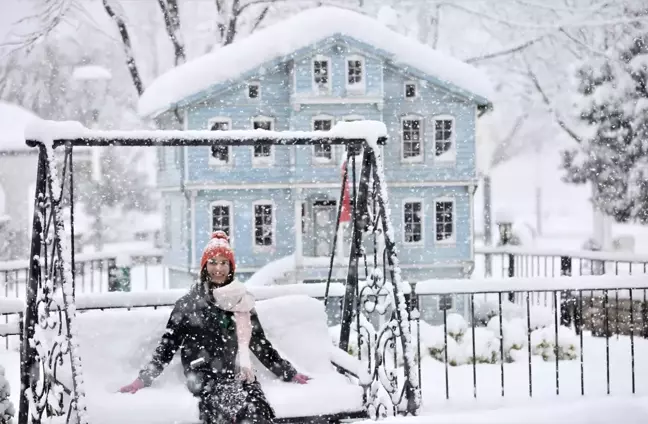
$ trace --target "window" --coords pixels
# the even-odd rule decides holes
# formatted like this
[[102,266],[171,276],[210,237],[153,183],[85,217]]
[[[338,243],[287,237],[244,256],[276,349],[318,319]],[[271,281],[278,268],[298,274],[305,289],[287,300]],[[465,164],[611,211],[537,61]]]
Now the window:
[[254,245],[258,247],[266,247],[274,245],[273,216],[273,207],[271,203],[258,203],[254,205]]
[[[332,159],[332,145],[313,145],[313,154],[316,161],[321,162],[330,162]],[[315,117],[313,120],[313,131],[328,131],[332,129],[333,118],[329,117]]]
[[[230,147],[228,146],[213,145],[211,148],[211,154],[210,163],[215,164],[228,164],[230,161]],[[216,118],[209,121],[209,129],[212,131],[227,131],[231,129],[231,120],[224,118]]]
[[[255,145],[253,148],[253,162],[266,162],[271,161],[272,157],[272,145]],[[258,129],[270,131],[274,130],[274,122],[272,118],[264,117],[258,117],[253,119],[253,129],[257,130]]]
[[403,212],[404,234],[404,243],[421,243],[423,238],[423,210],[421,201],[408,201],[404,203]]
[[451,151],[454,143],[454,119],[451,117],[439,117],[434,119],[435,131],[435,156],[438,157],[442,156]]
[[422,158],[421,135],[422,137],[422,120],[417,117],[406,117],[402,119],[402,158],[405,160],[418,160]]
[[231,239],[232,235],[232,223],[231,204],[227,202],[216,202],[211,205],[211,214],[212,224],[211,226],[212,232],[219,230],[224,231]]
[[435,203],[436,242],[454,242],[454,201],[449,199],[447,200],[437,200]]
[[347,88],[364,88],[364,79],[363,75],[364,69],[364,58],[357,56],[354,56],[347,58],[347,80],[346,82]]
[[413,98],[417,97],[417,84],[413,82],[406,82],[404,88],[405,99],[406,98]]
[[259,99],[260,95],[260,83],[256,82],[252,82],[254,83],[249,83],[247,87],[247,95],[249,99],[253,99],[255,100]]
[[330,62],[328,58],[320,57],[316,57],[313,61],[313,83],[316,91],[328,91],[330,86]]

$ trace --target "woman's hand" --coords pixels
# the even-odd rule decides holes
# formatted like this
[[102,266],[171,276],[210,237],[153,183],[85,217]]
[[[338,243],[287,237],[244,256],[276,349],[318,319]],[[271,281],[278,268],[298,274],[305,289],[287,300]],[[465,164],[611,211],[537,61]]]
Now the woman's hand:
[[307,382],[311,379],[310,377],[300,373],[298,373],[293,377],[292,382],[294,382],[300,384],[307,384]]
[[240,370],[239,374],[239,378],[244,382],[250,383],[254,382],[255,378],[254,372],[251,367],[241,367]]
[[129,393],[133,394],[145,387],[145,385],[143,381],[138,378],[131,383],[119,389],[120,394],[121,393]]

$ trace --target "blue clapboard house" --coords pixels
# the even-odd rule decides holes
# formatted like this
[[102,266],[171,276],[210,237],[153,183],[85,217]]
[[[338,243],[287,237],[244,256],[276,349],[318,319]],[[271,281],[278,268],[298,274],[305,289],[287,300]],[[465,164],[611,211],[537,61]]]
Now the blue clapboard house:
[[[351,11],[330,7],[321,7],[301,13],[169,71],[152,83],[139,102],[140,115],[157,120],[158,128],[224,131],[232,129],[303,130],[328,130],[338,122],[352,120],[382,120],[389,130],[389,139],[383,151],[391,211],[403,277],[410,281],[433,278],[455,278],[469,275],[473,268],[473,196],[477,181],[475,157],[476,119],[490,106],[488,81],[477,69],[394,32],[372,18]],[[158,148],[158,182],[164,201],[165,262],[172,271],[171,286],[189,285],[188,275],[197,271],[203,247],[214,229],[227,232],[236,251],[238,275],[243,281],[263,267],[289,255],[295,256],[265,270],[270,275],[289,264],[282,272],[286,280],[311,281],[325,279],[334,231],[344,151],[340,146],[302,147],[250,146],[236,148]],[[346,260],[341,257],[335,272],[339,278],[346,272]],[[343,248],[348,250],[348,228]]]

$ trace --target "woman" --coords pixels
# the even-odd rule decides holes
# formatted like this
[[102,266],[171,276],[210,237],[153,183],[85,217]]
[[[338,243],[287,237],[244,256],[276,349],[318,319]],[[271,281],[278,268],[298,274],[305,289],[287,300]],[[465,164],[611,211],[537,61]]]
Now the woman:
[[291,364],[280,356],[266,337],[254,309],[254,299],[240,282],[234,278],[235,268],[235,259],[226,234],[220,230],[213,234],[202,255],[200,279],[187,294],[177,301],[168,321],[166,330],[151,360],[134,382],[119,389],[124,393],[134,393],[143,388],[149,386],[171,360],[178,348],[181,348],[181,357],[188,388],[199,400],[200,417],[204,424],[239,423],[269,424],[273,422],[274,413],[253,373],[249,353],[250,348],[262,364],[283,380],[305,384],[310,378],[297,372]]

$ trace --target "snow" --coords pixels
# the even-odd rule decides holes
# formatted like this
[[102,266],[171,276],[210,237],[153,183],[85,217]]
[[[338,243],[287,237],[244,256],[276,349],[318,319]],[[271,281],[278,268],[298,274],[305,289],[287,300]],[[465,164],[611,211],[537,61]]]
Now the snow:
[[111,72],[107,69],[101,66],[95,65],[86,65],[74,68],[72,76],[73,80],[81,81],[94,80],[108,80],[112,78]]
[[25,139],[46,143],[50,140],[72,140],[81,139],[98,142],[117,142],[121,140],[131,140],[142,141],[153,140],[160,143],[171,143],[176,145],[183,141],[206,141],[205,145],[212,141],[237,141],[242,143],[251,142],[261,139],[273,139],[278,144],[290,145],[295,141],[304,139],[325,140],[330,143],[337,139],[341,140],[374,139],[387,136],[386,126],[381,122],[368,120],[349,122],[339,122],[329,131],[269,131],[261,129],[220,131],[199,130],[91,130],[85,127],[80,123],[73,121],[58,121],[40,120],[36,122],[30,122],[25,131]]
[[[621,421],[625,424],[643,424],[648,414],[648,397],[642,396],[633,397],[588,398],[573,400],[557,400],[549,402],[539,402],[529,405],[523,404],[513,407],[486,408],[476,411],[458,410],[454,412],[447,412],[435,413],[419,417],[392,417],[378,422],[385,424],[528,424],[608,424]],[[365,420],[357,423],[369,424],[377,422]]]
[[646,275],[628,275],[618,276],[602,275],[597,276],[547,277],[521,277],[477,279],[433,279],[417,282],[415,290],[418,295],[447,294],[491,293],[517,291],[535,291],[596,290],[603,290],[646,289]]
[[17,105],[12,104],[0,101],[0,152],[17,151],[22,151],[30,149],[25,142],[24,132],[27,125],[33,121],[40,120],[40,118],[31,112]]
[[419,70],[463,91],[470,96],[476,96],[478,102],[485,103],[492,97],[493,89],[490,81],[480,70],[390,29],[377,20],[352,11],[334,7],[319,7],[309,9],[254,33],[236,42],[168,71],[150,84],[139,100],[138,111],[141,116],[153,117],[190,97],[219,84],[230,83],[240,78],[245,74],[271,61],[285,59],[298,50],[333,37],[342,35],[379,49],[397,66]]
[[[89,309],[132,308],[167,306],[172,305],[187,292],[187,289],[166,289],[164,290],[150,290],[131,292],[76,293],[75,300],[76,310],[81,311]],[[249,286],[248,290],[258,300],[297,295],[309,296],[315,298],[323,298],[326,290],[326,283],[316,283],[300,284],[288,284],[277,286]],[[9,314],[22,313],[25,308],[25,299],[19,299],[0,297],[0,314]],[[344,285],[340,283],[331,283],[329,295],[333,297],[344,297]]]
[[[152,353],[162,334],[170,312],[170,308],[146,309],[127,311],[87,311],[76,316],[85,376],[86,401],[92,424],[138,423],[163,424],[198,422],[197,402],[186,389],[178,355],[151,387],[142,390],[134,395],[116,393],[119,387],[131,382]],[[332,353],[335,349],[328,336],[327,319],[323,303],[303,295],[291,295],[257,302],[257,311],[267,336],[282,355],[291,361],[299,371],[313,377],[306,386],[279,381],[254,358],[253,362],[259,379],[269,400],[279,417],[294,417],[345,412],[356,412],[362,410],[362,388],[337,372],[331,362],[334,357],[339,360],[341,355]],[[57,375],[64,381],[69,381],[69,376],[63,373],[70,368],[66,363]],[[345,358],[346,362],[351,364],[356,371],[361,365],[352,358]]]

